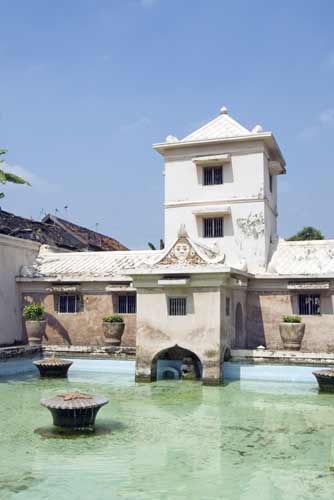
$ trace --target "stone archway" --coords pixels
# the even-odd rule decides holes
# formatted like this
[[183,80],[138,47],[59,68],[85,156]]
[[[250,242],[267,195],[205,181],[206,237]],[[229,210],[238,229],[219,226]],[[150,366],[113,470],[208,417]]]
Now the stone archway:
[[[151,366],[151,378],[153,381],[165,378],[184,379],[190,379],[194,380],[202,378],[202,364],[198,356],[191,351],[182,347],[175,345],[175,346],[162,350],[154,356]],[[175,375],[172,377],[172,373]]]
[[235,313],[235,348],[244,348],[244,336],[243,317],[243,313],[241,304],[238,302]]

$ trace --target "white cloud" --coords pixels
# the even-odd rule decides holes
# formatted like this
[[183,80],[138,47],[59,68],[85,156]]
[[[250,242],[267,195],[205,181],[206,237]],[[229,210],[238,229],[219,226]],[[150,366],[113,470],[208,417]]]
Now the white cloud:
[[[32,189],[38,192],[50,193],[59,191],[59,185],[51,183],[41,177],[26,169],[19,165],[10,165],[4,161],[1,168],[6,171],[14,174],[22,178],[30,183]],[[20,186],[10,183],[6,183],[6,189],[15,189]]]
[[314,124],[306,127],[297,135],[301,139],[309,139],[313,138],[318,135],[321,131],[329,128],[334,126],[334,108],[327,108],[320,113],[316,119]]
[[120,126],[119,130],[123,133],[131,132],[141,128],[146,127],[150,125],[151,121],[148,117],[144,116],[143,116],[131,123],[125,124]]
[[140,5],[144,8],[150,8],[154,6],[158,3],[158,0],[140,0]]

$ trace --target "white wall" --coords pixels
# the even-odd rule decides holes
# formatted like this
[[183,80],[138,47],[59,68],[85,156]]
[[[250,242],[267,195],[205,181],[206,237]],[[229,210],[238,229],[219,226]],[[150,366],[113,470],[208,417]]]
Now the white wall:
[[0,234],[0,345],[10,345],[17,341],[22,341],[23,337],[21,313],[21,303],[15,279],[19,272],[22,265],[30,265],[35,259],[38,254],[40,244],[31,241],[3,235]]
[[[265,269],[268,261],[270,240],[270,235],[276,233],[276,218],[273,211],[276,205],[276,175],[273,179],[273,194],[269,190],[269,175],[266,150],[262,142],[234,145],[199,145],[189,148],[168,152],[165,157],[165,244],[169,246],[176,240],[178,228],[184,223],[190,237],[211,246],[216,242],[226,256],[226,263],[231,266],[239,267],[246,262],[249,272],[259,272]],[[230,154],[230,161],[224,164],[224,181],[223,185],[204,186],[202,182],[202,167],[195,165],[193,158],[219,154]],[[197,215],[193,212],[211,207],[220,207],[223,211],[229,206],[230,214],[224,215],[224,238],[203,238],[203,215]]]

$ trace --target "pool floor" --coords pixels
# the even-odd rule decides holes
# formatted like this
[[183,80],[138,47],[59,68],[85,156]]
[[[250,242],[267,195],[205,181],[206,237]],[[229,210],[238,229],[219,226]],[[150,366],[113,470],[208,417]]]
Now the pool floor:
[[[135,384],[133,380],[133,364],[122,363],[106,372],[72,367],[69,380],[43,380],[32,374],[0,381],[0,498],[32,500],[94,499],[175,500],[179,499],[270,500],[332,499],[334,489],[334,473],[329,470],[334,432],[334,396],[318,394],[315,383],[232,381],[223,387],[205,387],[196,382],[163,381],[150,384]],[[73,436],[55,432],[52,427],[50,413],[39,405],[40,399],[73,389],[102,394],[111,402],[98,413],[96,435]]]

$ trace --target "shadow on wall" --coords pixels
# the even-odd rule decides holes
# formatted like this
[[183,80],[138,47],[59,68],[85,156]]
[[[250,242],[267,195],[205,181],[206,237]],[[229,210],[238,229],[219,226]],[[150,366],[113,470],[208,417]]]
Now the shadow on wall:
[[260,299],[258,295],[253,294],[250,301],[250,297],[248,297],[247,306],[247,313],[246,328],[247,332],[246,341],[246,348],[250,349],[254,349],[261,345],[266,347],[266,342],[263,319],[261,306]]
[[[55,317],[48,313],[45,313],[45,318],[47,322],[48,325],[61,337],[67,344],[72,345],[71,339],[67,331],[63,326]],[[47,334],[45,334],[45,337],[47,341],[49,340]]]

